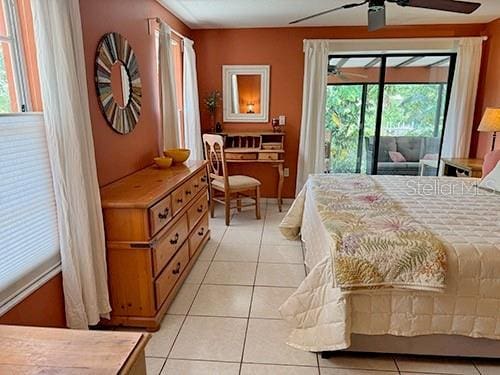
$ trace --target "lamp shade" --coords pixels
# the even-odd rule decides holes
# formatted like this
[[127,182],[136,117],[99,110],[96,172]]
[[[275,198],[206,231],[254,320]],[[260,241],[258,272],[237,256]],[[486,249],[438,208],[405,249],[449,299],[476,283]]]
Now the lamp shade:
[[481,122],[479,126],[478,131],[483,132],[500,132],[500,108],[487,108],[482,118]]

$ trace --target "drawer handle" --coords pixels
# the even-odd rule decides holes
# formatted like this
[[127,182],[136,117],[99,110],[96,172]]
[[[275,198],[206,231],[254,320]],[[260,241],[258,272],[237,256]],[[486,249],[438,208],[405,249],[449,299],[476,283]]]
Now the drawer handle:
[[197,188],[195,189],[199,188],[199,184],[194,184],[194,188]]
[[165,208],[164,211],[158,214],[158,218],[162,220],[167,219],[168,217],[169,212],[169,208]]
[[198,214],[199,213],[202,213],[204,208],[204,205],[200,205],[197,209]]
[[207,181],[207,177],[206,176],[202,176],[201,178],[201,182],[205,183]]
[[179,239],[179,235],[177,232],[173,239],[170,240],[170,243],[173,245],[177,244]]
[[175,275],[180,273],[181,264],[182,263],[178,262],[176,267],[173,271],[172,269],[172,274],[174,274]]
[[187,195],[191,195],[192,193],[192,191],[190,190],[186,190],[185,193]]
[[183,199],[182,198],[178,198],[177,201],[177,203],[182,203],[183,201]]
[[205,230],[203,226],[199,232],[198,230],[198,234],[199,236],[203,236],[204,234],[204,230]]

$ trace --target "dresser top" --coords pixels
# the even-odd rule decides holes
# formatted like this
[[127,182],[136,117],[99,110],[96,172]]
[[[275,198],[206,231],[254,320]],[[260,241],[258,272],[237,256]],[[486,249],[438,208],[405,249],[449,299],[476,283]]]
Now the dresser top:
[[153,165],[132,174],[101,188],[101,199],[103,208],[144,208],[152,206],[190,178],[191,176],[205,167],[207,163],[206,161],[188,161],[182,164],[174,165],[167,169],[160,169]]

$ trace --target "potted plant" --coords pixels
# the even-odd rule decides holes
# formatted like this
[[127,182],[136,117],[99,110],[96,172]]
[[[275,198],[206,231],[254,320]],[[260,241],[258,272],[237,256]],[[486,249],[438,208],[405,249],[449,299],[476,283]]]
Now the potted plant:
[[214,130],[215,126],[216,115],[217,109],[219,106],[221,98],[221,95],[219,91],[215,90],[211,92],[210,93],[204,100],[206,107],[210,115],[210,121],[211,129]]

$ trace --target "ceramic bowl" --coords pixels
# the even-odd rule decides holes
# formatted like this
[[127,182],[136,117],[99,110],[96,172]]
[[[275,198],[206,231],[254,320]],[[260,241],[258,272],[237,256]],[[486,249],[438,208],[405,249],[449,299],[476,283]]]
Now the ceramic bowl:
[[178,148],[180,149],[170,149],[166,150],[163,152],[166,157],[169,157],[173,159],[174,163],[182,163],[186,161],[189,158],[190,154],[190,150],[188,149],[182,149]]
[[157,157],[153,159],[155,163],[159,168],[165,169],[168,168],[172,165],[173,161],[173,158],[169,157]]

